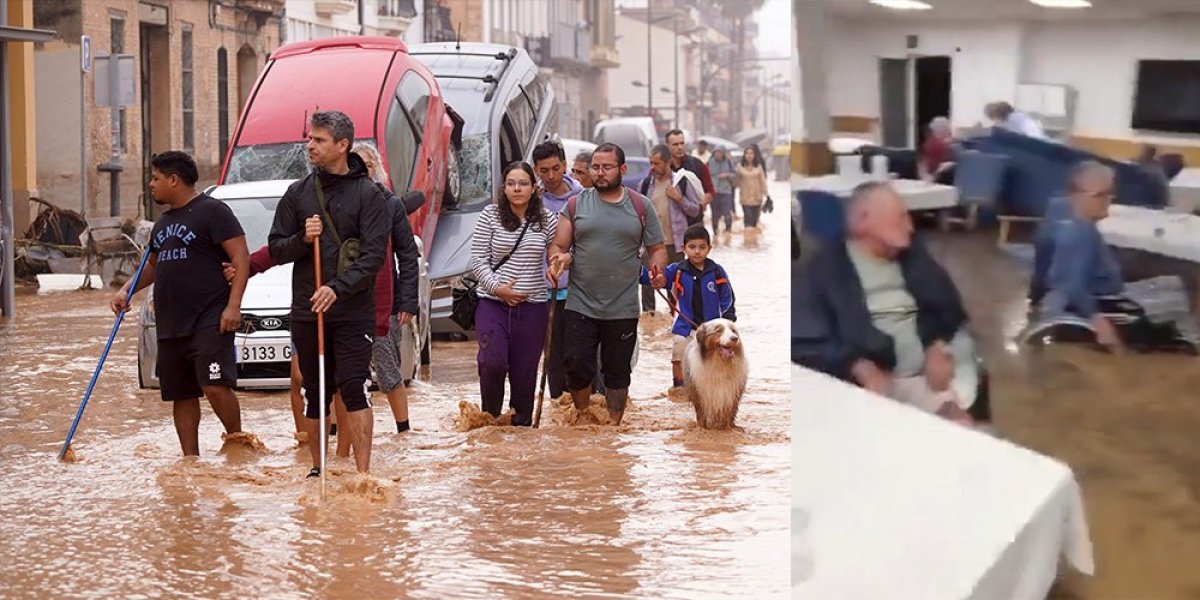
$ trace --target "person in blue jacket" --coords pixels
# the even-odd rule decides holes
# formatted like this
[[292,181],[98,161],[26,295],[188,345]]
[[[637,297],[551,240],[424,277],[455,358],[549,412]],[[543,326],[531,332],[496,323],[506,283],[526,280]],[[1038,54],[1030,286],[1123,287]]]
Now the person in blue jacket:
[[684,233],[683,240],[685,259],[668,266],[654,278],[646,268],[642,268],[641,283],[658,288],[670,287],[670,294],[676,305],[677,313],[672,330],[674,338],[672,357],[673,387],[683,386],[682,361],[688,344],[697,326],[710,320],[721,318],[736,321],[735,296],[724,268],[708,258],[712,246],[709,232],[702,224],[691,225]]

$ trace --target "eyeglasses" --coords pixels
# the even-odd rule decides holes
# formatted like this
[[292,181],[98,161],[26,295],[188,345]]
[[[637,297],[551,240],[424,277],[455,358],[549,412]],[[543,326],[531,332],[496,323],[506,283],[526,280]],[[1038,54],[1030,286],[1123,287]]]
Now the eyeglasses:
[[512,187],[521,188],[530,187],[532,184],[532,182],[523,180],[505,180],[505,187]]
[[583,175],[587,173],[588,172],[584,169],[573,168],[571,171],[572,174],[577,175]]
[[615,171],[619,169],[619,165],[598,165],[594,164],[590,166],[590,170],[598,172],[611,172]]

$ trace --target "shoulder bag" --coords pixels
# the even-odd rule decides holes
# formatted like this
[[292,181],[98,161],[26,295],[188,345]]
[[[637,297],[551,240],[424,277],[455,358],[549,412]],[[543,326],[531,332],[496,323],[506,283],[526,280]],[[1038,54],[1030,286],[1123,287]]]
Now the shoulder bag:
[[[462,277],[463,287],[452,288],[452,310],[449,318],[467,332],[475,328],[475,315],[479,301],[477,289],[478,281],[468,273]],[[531,222],[527,219],[517,240],[513,247],[496,265],[491,267],[493,271],[499,270],[512,256],[518,248]]]

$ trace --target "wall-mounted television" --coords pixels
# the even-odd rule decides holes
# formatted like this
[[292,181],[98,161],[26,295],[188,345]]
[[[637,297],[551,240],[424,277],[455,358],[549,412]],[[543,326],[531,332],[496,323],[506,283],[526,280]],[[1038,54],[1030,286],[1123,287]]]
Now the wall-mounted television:
[[1139,60],[1134,106],[1131,125],[1133,129],[1200,134],[1200,60]]

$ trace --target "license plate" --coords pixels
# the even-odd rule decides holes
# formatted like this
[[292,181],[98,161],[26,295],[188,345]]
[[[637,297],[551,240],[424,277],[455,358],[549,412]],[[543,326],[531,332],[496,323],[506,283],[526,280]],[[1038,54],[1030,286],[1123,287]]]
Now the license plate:
[[286,341],[279,342],[249,342],[237,345],[237,358],[239,363],[276,362],[283,362],[290,361],[292,355],[290,343]]

